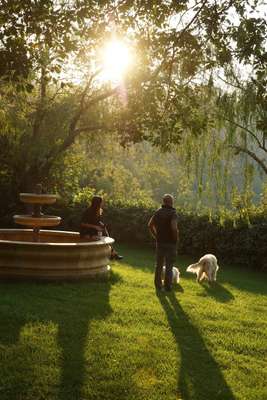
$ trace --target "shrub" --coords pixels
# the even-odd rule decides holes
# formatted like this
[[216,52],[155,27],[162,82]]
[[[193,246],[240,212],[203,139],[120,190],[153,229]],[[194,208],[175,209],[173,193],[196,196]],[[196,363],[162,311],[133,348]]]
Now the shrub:
[[[228,216],[221,224],[220,216],[211,217],[207,215],[198,215],[180,210],[178,210],[178,222],[180,234],[179,246],[178,250],[180,254],[189,254],[198,258],[206,253],[215,253],[218,259],[258,269],[267,270],[267,217],[266,212],[251,214],[249,224],[245,219]],[[115,238],[117,242],[133,243],[145,246],[152,246],[153,240],[150,235],[147,226],[149,220],[155,210],[151,205],[147,206],[143,203],[117,203],[111,202],[106,204],[104,212],[105,220],[108,226],[110,235]],[[53,207],[45,210],[46,214],[60,215],[62,219],[61,229],[74,230],[78,230],[81,216],[94,192],[88,192],[77,198],[74,203],[66,204],[63,200],[59,200]]]
[[[241,264],[248,267],[251,266],[256,269],[263,269],[267,270],[267,218],[266,214],[255,214],[255,218],[251,215],[249,225],[245,220],[228,217],[222,226],[219,215],[211,219],[209,215],[197,215],[178,210],[178,222],[180,234],[179,247],[179,253],[193,255],[197,258],[206,253],[214,253],[221,260],[228,261],[232,263]],[[151,206],[147,207],[142,203],[127,204],[119,203],[108,203],[105,208],[104,215],[111,236],[115,238],[117,242],[121,242],[139,244],[147,246],[152,246],[153,240],[150,235],[147,226],[148,221],[155,211]],[[81,215],[85,207],[84,203],[82,204],[77,202],[67,209],[54,211],[64,219],[64,229],[78,230]]]

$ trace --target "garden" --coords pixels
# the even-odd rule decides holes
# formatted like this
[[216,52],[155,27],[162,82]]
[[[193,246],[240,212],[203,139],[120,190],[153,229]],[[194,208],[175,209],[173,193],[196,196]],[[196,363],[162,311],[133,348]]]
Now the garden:
[[[0,340],[0,400],[118,400],[122,399],[177,400],[266,400],[267,298],[266,278],[267,266],[267,96],[266,54],[267,8],[264,2],[257,0],[108,1],[74,0],[2,0],[0,4]],[[155,244],[147,223],[162,203],[165,194],[174,201],[179,232],[176,267],[180,269],[180,279],[171,292],[156,292],[154,286]],[[219,267],[216,283],[197,283],[195,277],[186,271],[187,267],[209,252],[217,256]],[[111,238],[101,235],[84,239],[81,232],[83,216],[95,196],[100,200],[97,216],[103,219]],[[115,238],[114,249],[124,257],[121,261],[109,260],[110,245]]]

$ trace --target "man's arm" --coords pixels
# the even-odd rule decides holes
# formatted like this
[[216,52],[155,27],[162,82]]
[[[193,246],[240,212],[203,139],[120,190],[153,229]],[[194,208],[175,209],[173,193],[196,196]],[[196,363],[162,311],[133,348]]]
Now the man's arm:
[[156,228],[154,222],[154,216],[152,216],[148,223],[148,227],[151,234],[154,239],[156,239],[156,235],[157,233]]
[[179,232],[177,223],[177,219],[175,218],[174,217],[171,221],[171,227],[174,241],[178,241],[179,237]]

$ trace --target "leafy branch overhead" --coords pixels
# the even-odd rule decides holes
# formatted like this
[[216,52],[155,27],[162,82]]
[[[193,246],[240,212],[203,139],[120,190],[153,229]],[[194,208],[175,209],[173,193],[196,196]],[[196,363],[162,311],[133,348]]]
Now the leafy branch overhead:
[[[4,161],[20,186],[32,186],[36,180],[46,180],[56,162],[86,133],[116,132],[122,145],[146,139],[166,150],[170,150],[173,144],[178,145],[185,135],[197,136],[208,130],[215,129],[221,109],[213,98],[221,98],[221,90],[231,94],[232,86],[220,86],[219,75],[243,88],[251,88],[254,95],[254,102],[243,102],[250,107],[249,112],[240,108],[241,98],[245,99],[242,88],[236,92],[236,113],[233,120],[223,111],[226,122],[232,121],[232,126],[248,128],[258,138],[259,134],[266,138],[266,21],[263,16],[261,2],[248,0],[152,1],[79,1],[49,0],[40,1],[0,0],[0,92],[3,102],[4,123],[0,135],[9,155]],[[122,84],[101,80],[101,50],[113,37],[126,41],[133,53],[133,65]],[[251,114],[250,127],[242,118]],[[236,72],[241,66],[241,79]],[[240,142],[231,144],[237,146],[242,147]],[[265,147],[265,143],[259,138],[260,143]],[[22,155],[28,153],[27,159]]]

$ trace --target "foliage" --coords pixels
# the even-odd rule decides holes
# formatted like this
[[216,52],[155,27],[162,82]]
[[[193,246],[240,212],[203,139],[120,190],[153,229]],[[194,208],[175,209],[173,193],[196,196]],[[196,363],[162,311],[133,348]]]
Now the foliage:
[[[58,159],[53,171],[53,175],[44,191],[57,193],[60,197],[59,201],[67,206],[78,203],[84,206],[90,202],[92,193],[97,193],[101,195],[109,202],[124,204],[141,204],[155,207],[160,203],[163,193],[173,193],[178,208],[195,213],[203,212],[210,215],[219,214],[223,220],[225,213],[231,213],[235,216],[249,219],[248,215],[251,209],[260,207],[264,202],[264,187],[261,176],[255,167],[252,174],[248,175],[249,164],[244,160],[240,164],[238,159],[231,157],[231,150],[225,145],[227,139],[222,135],[219,139],[214,131],[205,133],[201,138],[188,136],[178,147],[171,152],[162,152],[147,142],[138,143],[124,148],[116,141],[116,135],[107,133],[105,136],[85,137],[68,152],[66,156]],[[11,173],[7,174],[3,172],[0,178],[0,184],[6,195],[1,197],[1,223],[6,225],[3,219],[4,214],[9,215],[8,220],[12,221],[12,214],[25,211],[18,200],[18,191],[25,191],[25,187],[20,188],[15,185]],[[24,159],[18,149],[17,162]],[[21,174],[19,169],[16,174]]]
[[[267,172],[267,166],[266,162],[267,150],[266,144],[267,126],[267,112],[266,81],[266,73],[265,71],[257,82],[243,84],[238,82],[239,87],[236,88],[236,83],[233,83],[235,90],[230,93],[219,94],[218,99],[218,119],[221,120],[225,127],[226,133],[229,139],[228,145],[232,148],[235,155],[244,154],[252,161],[256,162],[266,176]],[[231,80],[228,84],[231,85]]]
[[[267,238],[267,211],[264,207],[241,211],[238,215],[225,210],[218,215],[197,214],[178,209],[178,222],[180,235],[179,244],[179,254],[193,255],[198,258],[205,253],[215,253],[219,259],[259,270],[267,270],[266,260],[267,256],[266,242]],[[147,225],[149,220],[155,211],[156,207],[148,206],[141,202],[126,203],[110,201],[106,203],[104,210],[104,218],[111,236],[115,238],[118,243],[122,242],[150,246],[152,241]],[[67,205],[59,202],[54,208],[49,210],[54,214],[59,215],[64,218],[62,229],[78,230],[82,213],[86,206],[82,197],[76,197],[76,203]],[[93,193],[88,190],[89,197]]]
[[[53,78],[53,74],[59,72],[62,68],[67,59],[70,52],[77,50],[79,39],[76,34],[83,35],[87,25],[87,35],[89,30],[93,40],[93,34],[87,20],[95,21],[101,14],[103,18],[104,8],[107,2],[102,1],[99,7],[95,1],[77,2],[71,2],[47,0],[36,2],[32,1],[10,0],[5,1],[1,1],[1,45],[0,49],[1,53],[1,63],[0,68],[1,74],[5,79],[18,81],[22,85],[26,80],[19,80],[31,77],[33,71],[38,71],[41,66],[46,68],[46,78],[49,79]],[[31,90],[33,87],[26,86],[26,89]]]
[[[131,36],[135,36],[143,51],[143,58],[148,68],[152,68],[151,60],[158,59],[161,64],[164,55],[164,68],[171,68],[177,63],[185,75],[192,76],[202,63],[224,66],[234,59],[254,65],[259,71],[266,61],[265,46],[266,21],[260,16],[260,1],[253,2],[240,0],[223,2],[223,1],[203,0],[199,2],[180,1],[144,2],[140,4],[130,1],[126,2],[88,1],[71,2],[47,0],[38,3],[17,1],[1,1],[1,20],[2,24],[1,37],[2,41],[1,50],[7,75],[28,75],[30,66],[46,62],[41,49],[53,49],[50,56],[53,61],[50,71],[61,69],[65,60],[71,52],[85,52],[85,45],[89,45],[91,54],[96,41],[102,36],[102,41],[114,28],[119,34],[127,33]],[[230,18],[234,14],[236,18]]]
[[[122,147],[116,140],[116,134],[108,133],[99,137],[84,137],[73,147],[73,151],[82,159],[82,171],[80,176],[79,183],[82,188],[94,188],[98,191],[102,191],[107,199],[122,203],[138,201],[142,201],[146,204],[158,204],[161,200],[163,193],[171,193],[175,196],[177,205],[181,208],[197,212],[204,209],[212,213],[220,212],[223,207],[232,210],[236,210],[235,202],[238,196],[242,197],[241,206],[246,209],[250,208],[252,204],[259,204],[259,195],[264,186],[261,174],[244,157],[239,159],[232,157],[232,150],[228,145],[228,136],[223,134],[219,135],[216,128],[212,125],[208,131],[199,136],[187,135],[172,151],[164,152],[146,141]],[[67,176],[66,163],[64,167]],[[78,187],[76,193],[80,191]]]
[[[1,70],[2,74],[1,93],[4,103],[8,105],[6,110],[8,121],[10,112],[16,113],[15,118],[22,115],[17,125],[12,117],[11,127],[1,129],[1,136],[8,136],[7,145],[11,151],[20,148],[23,155],[26,150],[30,157],[17,163],[15,169],[21,173],[16,177],[17,185],[31,190],[39,180],[47,185],[51,179],[52,171],[58,161],[84,132],[91,134],[112,131],[119,134],[121,142],[138,141],[145,138],[169,151],[171,143],[180,143],[182,137],[190,134],[199,135],[208,129],[212,116],[203,102],[207,103],[207,96],[203,96],[200,83],[207,81],[207,71],[226,67],[240,61],[251,66],[252,70],[250,83],[257,87],[256,103],[263,109],[264,89],[264,52],[266,25],[264,19],[258,16],[261,9],[258,1],[252,5],[247,1],[221,1],[205,0],[193,2],[188,1],[136,2],[78,1],[71,2],[59,1],[26,2],[16,1],[1,1]],[[136,63],[123,85],[116,86],[113,82],[105,82],[99,78],[99,52],[105,43],[115,36],[129,42],[136,53]],[[23,104],[18,97],[24,86],[31,93]],[[68,75],[72,65],[80,79],[79,85]],[[8,92],[6,82],[16,82],[15,95]],[[11,129],[16,132],[16,142],[10,133]],[[236,17],[231,19],[233,11]]]
[[[222,226],[218,217],[211,220],[209,216],[198,216],[193,214],[189,214],[180,211],[178,221],[180,234],[179,251],[182,254],[186,254],[195,255],[199,257],[206,253],[215,253],[219,258],[257,269],[267,269],[266,258],[267,220],[266,213],[262,215],[250,215],[250,224],[248,225],[245,219],[238,219],[226,218]],[[129,243],[133,241],[140,244],[152,242],[147,227],[148,221],[155,209],[145,209],[138,207],[109,207],[107,211],[107,219],[111,227],[111,234],[119,241],[125,241]]]

